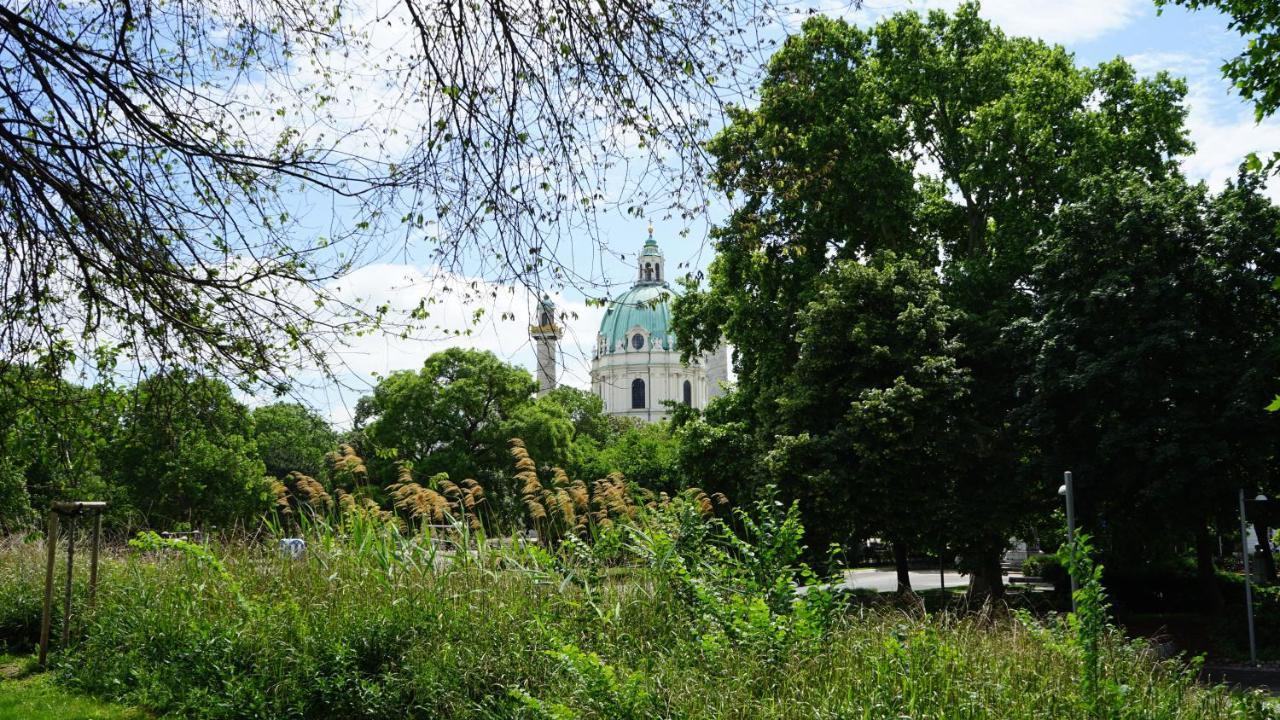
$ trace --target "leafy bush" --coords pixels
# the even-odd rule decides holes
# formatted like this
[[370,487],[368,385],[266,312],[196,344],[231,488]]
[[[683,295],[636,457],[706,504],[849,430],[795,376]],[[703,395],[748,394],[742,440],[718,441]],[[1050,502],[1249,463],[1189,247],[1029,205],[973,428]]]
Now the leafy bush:
[[587,653],[572,645],[566,645],[558,650],[547,653],[561,661],[562,667],[573,679],[568,700],[573,705],[555,701],[539,700],[521,690],[513,690],[513,695],[538,717],[548,720],[561,720],[577,718],[580,714],[575,705],[602,717],[620,720],[638,720],[655,716],[658,710],[653,696],[645,688],[646,683],[643,674],[638,672],[622,676],[595,653]]
[[1077,579],[1078,588],[1073,595],[1075,609],[1068,617],[1068,623],[1074,632],[1074,644],[1081,657],[1081,692],[1086,710],[1091,717],[1110,716],[1104,709],[1112,709],[1110,700],[1115,696],[1109,689],[1105,694],[1101,685],[1101,643],[1110,626],[1108,614],[1110,607],[1102,582],[1103,567],[1095,562],[1091,536],[1085,533],[1078,533],[1071,542],[1060,547],[1058,557],[1071,576]]
[[[673,589],[705,649],[709,651],[730,644],[747,645],[767,659],[785,651],[791,643],[822,638],[841,604],[836,594],[799,560],[805,549],[802,542],[804,532],[795,503],[784,510],[769,491],[751,513],[736,509],[734,514],[743,531],[740,536],[720,521],[703,517],[694,503],[672,505],[667,513],[657,515],[648,527],[635,530],[635,552]],[[804,594],[798,591],[802,584],[807,586]]]
[[1054,585],[1056,589],[1064,593],[1068,592],[1069,584],[1069,575],[1066,568],[1059,557],[1053,553],[1045,555],[1032,555],[1027,558],[1022,567],[1023,575],[1030,577],[1037,577]]

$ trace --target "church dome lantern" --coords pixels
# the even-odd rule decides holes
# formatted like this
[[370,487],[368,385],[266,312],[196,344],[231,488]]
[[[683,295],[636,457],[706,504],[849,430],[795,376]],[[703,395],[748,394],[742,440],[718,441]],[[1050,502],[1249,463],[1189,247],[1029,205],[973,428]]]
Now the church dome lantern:
[[622,352],[674,351],[675,345],[669,302],[673,292],[665,280],[664,255],[653,237],[651,227],[649,236],[637,258],[637,279],[632,287],[609,302],[600,327],[597,346],[597,356]]
[[664,256],[652,234],[652,228],[650,228],[649,235],[639,255],[637,266],[637,284],[649,285],[650,284],[665,285]]

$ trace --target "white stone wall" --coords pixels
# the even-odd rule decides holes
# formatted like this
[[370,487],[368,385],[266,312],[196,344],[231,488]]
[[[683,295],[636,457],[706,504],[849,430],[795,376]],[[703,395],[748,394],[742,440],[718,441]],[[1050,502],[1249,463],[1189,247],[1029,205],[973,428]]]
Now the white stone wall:
[[[593,390],[604,402],[604,413],[616,416],[634,417],[649,421],[655,421],[667,418],[669,414],[662,402],[669,400],[679,403],[683,401],[683,384],[687,379],[691,384],[693,408],[704,408],[708,397],[706,370],[699,362],[688,366],[681,364],[679,352],[649,349],[638,351],[632,350],[607,353],[593,360],[592,376]],[[638,378],[644,380],[646,388],[646,408],[632,409],[632,382]]]
[[557,360],[556,355],[558,347],[557,337],[544,335],[535,340],[536,346],[536,354],[538,389],[537,395],[540,397],[546,394],[556,387],[557,377]]
[[708,394],[708,400],[718,397],[725,394],[725,386],[729,383],[730,353],[729,345],[722,341],[714,350],[704,356],[706,370]]

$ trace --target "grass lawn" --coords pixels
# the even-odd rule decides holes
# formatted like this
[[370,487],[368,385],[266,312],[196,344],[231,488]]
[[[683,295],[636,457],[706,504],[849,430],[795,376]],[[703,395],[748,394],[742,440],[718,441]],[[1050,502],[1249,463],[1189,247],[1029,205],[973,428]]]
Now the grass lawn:
[[71,694],[55,685],[50,675],[34,671],[34,659],[0,655],[0,720],[144,720],[150,716],[142,712]]

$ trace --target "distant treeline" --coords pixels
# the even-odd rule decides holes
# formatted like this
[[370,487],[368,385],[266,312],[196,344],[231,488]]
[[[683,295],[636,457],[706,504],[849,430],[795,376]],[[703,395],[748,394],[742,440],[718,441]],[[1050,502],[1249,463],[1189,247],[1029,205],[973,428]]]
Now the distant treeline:
[[273,481],[289,486],[303,477],[319,482],[326,490],[356,492],[390,508],[386,487],[396,481],[403,466],[425,482],[442,473],[456,482],[474,478],[487,489],[483,518],[505,532],[525,522],[509,442],[519,436],[543,468],[560,467],[575,477],[596,479],[618,471],[634,482],[659,490],[682,489],[678,433],[669,423],[649,425],[604,416],[601,401],[592,394],[564,386],[539,399],[531,374],[482,351],[450,349],[429,357],[420,370],[391,373],[358,403],[354,429],[338,431],[319,413],[293,401],[248,408],[221,381],[176,371],[150,377],[131,387],[81,386],[25,368],[13,370],[0,390],[0,530],[12,532],[32,527],[52,501],[62,499],[108,499],[108,525],[122,529],[198,529],[252,527],[274,507]]

